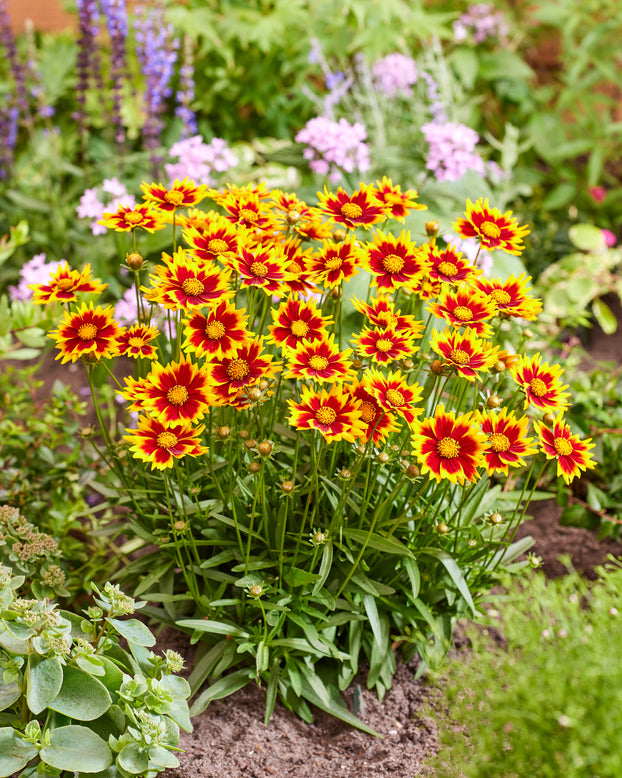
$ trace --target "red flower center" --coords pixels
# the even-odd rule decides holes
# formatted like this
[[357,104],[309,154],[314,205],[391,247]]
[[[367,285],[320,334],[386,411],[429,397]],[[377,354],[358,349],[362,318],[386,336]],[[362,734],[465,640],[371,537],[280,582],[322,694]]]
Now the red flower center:
[[437,268],[438,272],[445,276],[450,277],[456,275],[458,269],[456,265],[447,261],[443,261],[439,263]]
[[172,190],[167,192],[164,197],[165,202],[172,205],[176,207],[182,204],[184,199],[184,194],[181,192],[176,190]]
[[178,438],[171,432],[166,431],[159,434],[156,439],[156,443],[160,448],[169,449],[175,446],[178,442]]
[[473,315],[471,309],[465,306],[458,306],[454,309],[453,314],[458,320],[463,321],[468,321],[472,319]]
[[341,214],[347,218],[352,219],[357,218],[361,216],[363,212],[362,208],[356,203],[347,202],[342,205],[340,209]]
[[208,250],[216,254],[220,254],[228,250],[228,244],[224,240],[220,239],[211,239],[208,243]]
[[389,389],[386,393],[386,401],[391,405],[395,407],[403,406],[404,402],[404,398],[402,393],[395,389]]
[[182,290],[186,295],[191,296],[195,296],[199,295],[203,293],[205,288],[203,284],[198,278],[194,277],[192,278],[188,278],[183,281],[181,286]]
[[98,328],[92,323],[86,323],[81,325],[78,329],[78,335],[81,340],[86,341],[92,340],[97,336]]
[[470,357],[468,353],[461,349],[453,349],[450,353],[450,359],[457,364],[463,365],[468,363],[470,361]]
[[558,437],[554,439],[554,448],[556,452],[559,456],[566,456],[570,455],[573,451],[573,447],[570,441],[565,438]]
[[328,407],[320,407],[316,413],[315,418],[318,423],[322,425],[331,425],[336,419],[337,415],[336,411],[332,408]]
[[446,437],[437,442],[437,452],[441,457],[450,459],[458,456],[460,452],[460,445],[454,438]]
[[248,362],[243,359],[239,358],[231,360],[226,369],[228,376],[233,380],[241,380],[249,374],[250,370]]
[[209,339],[217,340],[223,337],[225,333],[225,328],[221,321],[215,321],[210,323],[209,323],[205,329],[205,333]]
[[397,255],[393,254],[389,254],[383,258],[382,263],[383,267],[387,272],[392,273],[399,273],[403,268],[405,263],[403,258]]
[[511,296],[506,290],[502,289],[496,289],[491,292],[489,296],[495,303],[500,304],[507,304],[511,302]]
[[323,370],[329,365],[328,359],[319,355],[315,355],[310,358],[309,362],[309,366],[314,370],[319,371]]
[[489,435],[489,440],[492,450],[496,452],[504,452],[509,450],[510,446],[510,442],[507,436],[501,433],[493,433]]
[[534,378],[529,384],[529,388],[532,394],[538,397],[543,397],[547,392],[547,386],[543,380],[539,378]]
[[496,223],[489,221],[485,221],[481,224],[480,229],[481,233],[487,237],[492,239],[496,239],[500,237],[501,231],[499,227]]
[[376,416],[376,410],[373,404],[365,400],[360,407],[361,418],[365,423],[369,424],[373,422]]
[[300,338],[304,337],[308,334],[309,330],[308,324],[304,321],[299,319],[292,322],[290,328],[293,335]]
[[176,385],[167,390],[167,399],[172,405],[179,406],[183,405],[187,401],[189,396],[188,391],[186,387],[181,385]]
[[256,261],[251,264],[250,269],[251,274],[257,277],[263,278],[267,275],[268,269],[265,264]]

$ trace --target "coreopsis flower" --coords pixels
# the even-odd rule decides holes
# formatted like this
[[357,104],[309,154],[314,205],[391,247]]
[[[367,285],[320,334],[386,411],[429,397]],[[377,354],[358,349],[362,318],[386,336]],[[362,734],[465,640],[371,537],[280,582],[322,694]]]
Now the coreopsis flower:
[[118,355],[136,358],[157,359],[157,351],[153,343],[159,334],[157,328],[141,324],[136,324],[123,331],[117,338]]
[[475,426],[473,413],[457,415],[452,412],[446,412],[441,403],[436,409],[433,417],[414,422],[412,439],[413,453],[419,463],[422,474],[429,474],[429,479],[434,479],[439,483],[443,478],[453,483],[463,484],[465,480],[473,482],[479,479],[478,469],[485,465],[484,453],[487,447],[487,436]]
[[225,218],[235,225],[251,230],[264,230],[273,231],[279,228],[268,205],[262,201],[257,193],[249,191],[238,190],[234,192],[230,190],[219,203],[226,212]]
[[353,240],[347,240],[337,243],[327,239],[322,245],[318,252],[310,257],[308,267],[314,278],[327,287],[332,288],[353,277],[358,273],[363,260],[364,253],[360,246]]
[[569,387],[562,384],[561,377],[563,372],[561,366],[542,363],[542,356],[539,352],[531,357],[519,356],[510,367],[510,371],[515,381],[525,392],[524,408],[531,406],[544,412],[550,411],[554,412],[563,411],[569,406],[569,393],[563,391]]
[[172,362],[166,365],[154,363],[146,379],[141,399],[144,407],[150,415],[171,427],[195,422],[201,419],[212,402],[212,389],[207,371],[183,356],[179,362]]
[[304,340],[298,343],[294,349],[287,352],[287,371],[284,377],[302,380],[312,380],[319,383],[341,381],[347,380],[352,377],[352,370],[348,359],[353,350],[349,349],[340,351],[334,341],[335,335],[325,335],[321,339],[313,341]]
[[324,222],[319,219],[313,209],[295,195],[290,193],[284,193],[279,190],[273,190],[271,202],[276,221],[280,224],[280,232],[293,233],[307,240],[320,240],[327,239],[330,235],[331,229],[330,224]]
[[490,251],[498,249],[514,255],[520,255],[524,249],[523,238],[531,232],[527,226],[519,226],[516,218],[512,216],[512,210],[503,214],[499,208],[490,208],[488,199],[479,198],[474,205],[468,198],[464,218],[458,218],[452,227],[461,237],[478,239],[483,250]]
[[204,199],[207,193],[207,186],[203,185],[197,185],[187,177],[180,181],[177,178],[169,188],[161,184],[150,184],[144,183],[140,185],[144,195],[143,199],[148,202],[154,203],[162,210],[168,212],[174,212],[179,208],[197,205],[200,201]]
[[234,266],[239,276],[241,286],[249,287],[254,286],[260,287],[267,295],[282,296],[284,284],[291,279],[292,275],[286,268],[286,262],[283,256],[276,249],[268,248],[258,248],[252,250],[242,245],[239,256],[234,260]]
[[383,204],[385,216],[392,218],[403,223],[407,214],[412,210],[427,210],[427,206],[416,201],[418,194],[415,190],[409,189],[402,193],[400,185],[394,185],[391,179],[383,176],[382,181],[376,181],[373,193],[376,199]]
[[330,222],[324,221],[321,215],[312,208],[311,213],[306,215],[293,225],[294,232],[302,239],[308,241],[322,241],[330,238],[332,231],[332,226]]
[[400,310],[396,310],[393,302],[388,298],[381,297],[373,298],[367,303],[353,297],[351,301],[355,309],[365,316],[371,324],[382,329],[391,329],[414,338],[420,337],[423,331],[423,322],[417,321],[413,315],[403,315]]
[[315,294],[319,291],[312,281],[311,274],[309,267],[313,252],[313,248],[308,248],[304,250],[301,247],[301,241],[295,238],[289,238],[278,245],[278,251],[282,254],[286,269],[291,276],[283,285],[286,290],[290,293],[307,297],[311,294]]
[[213,210],[205,211],[190,207],[186,213],[180,213],[176,214],[176,220],[178,225],[183,229],[194,229],[202,234],[208,229],[214,220],[220,220],[224,218],[221,214]]
[[495,311],[493,304],[480,292],[471,288],[464,289],[460,288],[454,291],[448,290],[442,291],[437,302],[430,303],[428,310],[436,317],[444,319],[455,328],[467,327],[481,337],[488,338],[492,336],[492,329],[488,321],[494,317]]
[[217,260],[228,266],[237,255],[239,246],[239,238],[236,229],[223,216],[217,215],[201,229],[190,226],[183,230],[182,236],[189,246],[193,257],[198,260],[209,262]]
[[228,288],[231,275],[230,269],[207,269],[200,263],[192,259],[190,254],[180,246],[174,255],[162,254],[163,264],[155,267],[155,272],[149,276],[151,288],[142,288],[148,301],[158,303],[167,309],[180,310],[187,310],[198,307],[203,307],[231,297],[234,292]]
[[149,204],[137,204],[133,208],[119,204],[119,206],[115,212],[105,212],[102,219],[96,223],[117,231],[132,231],[136,229],[143,229],[151,233],[165,228],[167,223],[165,213]]
[[323,193],[318,191],[319,210],[337,224],[342,224],[349,228],[362,227],[366,229],[385,219],[384,206],[376,199],[373,186],[361,184],[358,190],[350,196],[339,186],[336,194],[329,193],[325,186]]
[[442,282],[437,279],[432,279],[428,276],[423,276],[413,285],[410,288],[414,295],[421,300],[429,300],[437,298],[440,294],[442,290]]
[[372,275],[371,285],[376,286],[380,293],[389,293],[402,286],[412,287],[429,269],[429,263],[425,254],[410,238],[410,232],[402,231],[398,237],[389,234],[385,235],[379,229],[374,236],[373,241],[366,247],[365,265]]
[[485,452],[485,465],[487,473],[491,475],[496,472],[501,472],[507,475],[509,466],[516,467],[526,465],[523,457],[532,456],[537,452],[533,445],[533,438],[527,437],[529,419],[525,416],[518,418],[504,407],[497,412],[482,413],[478,414],[483,432],[488,436],[488,447]]
[[418,348],[414,343],[414,338],[402,332],[397,332],[389,328],[364,328],[360,333],[352,338],[360,355],[370,358],[374,362],[382,365],[412,356]]
[[339,384],[333,384],[329,390],[322,389],[318,390],[307,386],[303,387],[299,403],[288,398],[288,403],[290,410],[289,422],[294,428],[316,430],[322,434],[328,444],[338,440],[345,440],[353,443],[365,434],[367,425],[361,418],[359,401],[354,398],[348,389]]
[[28,288],[33,291],[32,302],[36,304],[46,304],[52,302],[71,302],[77,300],[77,293],[101,293],[109,284],[102,284],[100,280],[91,278],[91,264],[86,264],[81,271],[71,269],[67,263],[63,263],[51,274],[47,283],[37,284],[29,284]]
[[239,347],[249,340],[251,336],[247,329],[247,317],[244,312],[226,301],[221,301],[209,309],[207,315],[194,310],[190,316],[182,321],[185,338],[183,345],[184,352],[195,354],[200,357],[205,357],[210,360],[228,358],[233,356]]
[[449,330],[438,331],[434,330],[430,343],[431,349],[441,357],[444,365],[452,369],[459,375],[473,382],[478,376],[478,371],[487,372],[494,366],[498,359],[499,348],[491,343],[478,339],[472,331],[466,330],[462,333]]
[[425,244],[424,248],[430,261],[429,279],[433,281],[439,281],[444,284],[455,285],[463,283],[470,283],[482,272],[475,268],[465,256],[454,247],[450,245],[443,249],[435,245]]
[[119,396],[129,403],[128,410],[132,412],[143,412],[146,410],[144,402],[146,395],[145,393],[148,381],[147,376],[137,379],[132,376],[124,377],[125,388],[118,392]]
[[204,429],[204,424],[194,428],[186,423],[172,427],[166,423],[147,416],[139,416],[137,430],[126,430],[131,433],[123,438],[131,443],[130,450],[135,458],[151,463],[151,468],[161,470],[172,467],[175,460],[187,456],[200,456],[209,450],[200,445],[200,436]]
[[281,304],[277,310],[271,309],[271,315],[274,323],[268,327],[270,334],[269,341],[282,348],[287,347],[295,349],[304,339],[312,343],[327,336],[327,327],[332,323],[332,319],[323,316],[313,301],[301,301],[293,298],[289,298]]
[[220,191],[215,189],[209,189],[207,193],[208,197],[216,202],[219,206],[224,207],[225,202],[236,201],[241,201],[249,197],[256,198],[261,201],[269,199],[272,194],[271,190],[267,190],[265,181],[254,184],[250,183],[240,187],[234,184],[228,183],[225,188]]
[[397,414],[405,419],[410,426],[414,423],[416,417],[424,410],[415,406],[422,400],[422,387],[417,384],[408,384],[407,378],[399,371],[391,372],[386,374],[376,369],[371,369],[365,374],[364,381],[366,389],[376,400],[383,410]]
[[214,390],[221,403],[228,403],[231,396],[236,394],[238,390],[254,384],[263,379],[269,379],[278,373],[282,367],[281,363],[275,362],[273,356],[263,352],[263,338],[260,337],[239,346],[232,356],[214,361],[208,364],[211,380],[214,385]]
[[548,460],[557,459],[557,476],[562,476],[567,485],[583,471],[594,468],[597,464],[592,458],[589,452],[595,445],[589,438],[583,440],[577,435],[572,434],[569,427],[564,421],[560,412],[556,417],[551,428],[540,422],[533,422],[543,452]]
[[118,354],[117,338],[123,331],[113,317],[114,310],[112,306],[103,308],[98,305],[95,309],[92,302],[88,304],[84,303],[75,311],[64,311],[64,319],[55,331],[50,332],[48,336],[54,339],[60,352],[56,358],[61,360],[62,364],[69,361],[74,362],[81,358],[87,358],[91,360],[114,357]]
[[361,419],[366,426],[365,432],[359,439],[360,444],[365,444],[371,436],[375,444],[379,444],[386,440],[388,436],[394,432],[399,431],[400,427],[396,419],[395,415],[382,408],[375,397],[369,393],[365,379],[361,381],[356,381],[348,388],[353,397],[360,402],[359,408]]
[[474,279],[473,286],[487,296],[496,308],[497,315],[521,318],[531,321],[535,321],[542,310],[542,304],[540,300],[529,295],[527,285],[531,278],[521,274],[517,279],[512,275],[505,281],[498,279],[488,279],[482,276]]

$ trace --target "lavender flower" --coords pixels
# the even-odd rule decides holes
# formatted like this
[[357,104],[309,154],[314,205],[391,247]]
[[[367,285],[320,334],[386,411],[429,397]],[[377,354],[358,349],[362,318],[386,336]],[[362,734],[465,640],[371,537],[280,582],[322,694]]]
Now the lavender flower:
[[190,107],[195,94],[193,55],[193,42],[189,35],[184,36],[182,54],[182,65],[180,69],[180,82],[179,89],[176,94],[177,105],[174,114],[182,120],[182,127],[181,138],[184,139],[194,136],[197,132],[197,124],[195,112]]
[[361,123],[349,124],[343,117],[336,123],[325,117],[315,117],[307,122],[304,128],[296,135],[295,140],[307,146],[303,153],[313,171],[322,175],[329,175],[330,180],[334,182],[340,180],[343,172],[364,172],[370,168],[369,147],[365,142],[367,135],[365,127]]
[[502,44],[506,43],[509,29],[502,12],[496,10],[493,4],[487,3],[479,3],[469,6],[466,12],[453,23],[454,38],[458,41],[466,40],[471,33],[475,43],[480,43],[489,38],[497,40]]
[[458,181],[467,171],[471,170],[482,176],[487,172],[484,161],[474,150],[479,140],[479,136],[475,131],[464,125],[450,122],[430,122],[423,125],[421,129],[429,146],[428,159],[425,167],[433,172],[438,181]]
[[170,147],[169,156],[173,158],[178,156],[178,162],[165,165],[166,176],[171,183],[176,179],[182,180],[186,177],[190,177],[198,184],[214,185],[214,180],[212,176],[212,172],[223,172],[238,164],[238,160],[228,147],[227,142],[220,138],[214,138],[209,144],[205,144],[201,136],[198,135],[178,141]]
[[9,294],[11,301],[27,301],[32,299],[33,294],[32,290],[28,288],[28,284],[39,284],[43,282],[63,264],[66,260],[46,262],[46,253],[42,253],[34,256],[24,264],[20,272],[20,279],[18,285],[8,287]]
[[100,0],[101,9],[105,17],[111,44],[111,69],[112,91],[112,122],[115,129],[115,141],[119,146],[125,142],[125,131],[121,114],[121,99],[123,87],[123,83],[126,78],[126,42],[128,31],[126,0]]
[[372,75],[374,80],[375,88],[389,97],[402,96],[408,96],[418,77],[416,62],[411,58],[397,52],[388,55],[376,61],[372,67]]
[[116,210],[121,205],[131,208],[135,208],[136,202],[133,196],[128,193],[123,185],[115,178],[105,179],[101,187],[102,192],[111,195],[111,197],[100,199],[100,193],[97,187],[86,189],[80,199],[76,212],[79,218],[88,218],[92,219],[90,226],[93,235],[97,236],[106,234],[107,230],[105,226],[97,224],[103,217],[104,212]]
[[91,77],[98,79],[102,88],[99,56],[96,41],[98,30],[97,22],[99,15],[97,0],[77,0],[77,5],[79,25],[78,50],[76,68],[78,77],[77,82],[76,96],[78,108],[73,117],[77,123],[84,151],[87,139],[86,112],[86,98]]

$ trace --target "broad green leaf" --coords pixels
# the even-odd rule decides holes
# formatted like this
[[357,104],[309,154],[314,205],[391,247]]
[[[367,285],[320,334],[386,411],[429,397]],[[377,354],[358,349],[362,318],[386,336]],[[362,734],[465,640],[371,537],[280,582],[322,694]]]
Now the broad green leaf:
[[23,741],[12,727],[0,728],[0,778],[5,778],[22,769],[37,753],[37,749],[30,744]]
[[560,183],[549,192],[542,203],[543,210],[556,210],[562,208],[570,203],[577,193],[577,186],[572,183]]
[[147,750],[141,747],[136,743],[129,743],[120,750],[117,759],[118,763],[121,768],[132,774],[137,775],[147,772],[149,764],[149,758]]
[[13,682],[8,684],[4,683],[0,680],[0,711],[6,710],[9,707],[21,696],[21,690],[17,683]]
[[475,607],[469,590],[463,575],[456,561],[444,550],[432,547],[426,547],[419,550],[420,553],[435,557],[443,564],[459,591],[465,601],[471,610],[475,615]]
[[179,767],[179,762],[175,755],[170,751],[162,746],[150,747],[149,754],[150,767],[154,765],[164,769],[169,769]]
[[175,622],[177,626],[186,628],[201,632],[234,636],[248,638],[250,634],[238,626],[208,619],[201,620],[199,619],[186,619]]
[[403,556],[412,556],[412,552],[400,541],[396,538],[392,536],[388,537],[377,533],[369,533],[365,531],[352,528],[346,528],[342,530],[344,536],[362,544],[366,542],[369,547],[379,550],[385,553]]
[[212,701],[228,696],[244,686],[255,676],[255,669],[246,667],[241,669],[221,678],[205,690],[194,702],[190,710],[190,715],[195,716],[203,712]]
[[617,318],[608,305],[598,298],[593,301],[592,308],[595,317],[605,334],[611,334],[615,333],[618,327]]
[[571,241],[575,246],[583,251],[593,252],[601,250],[605,248],[605,241],[603,233],[601,229],[591,224],[578,224],[571,227],[568,234]]
[[154,636],[146,625],[137,619],[124,620],[120,620],[112,618],[107,618],[106,621],[123,637],[130,642],[149,647],[155,645],[156,641]]
[[105,686],[97,679],[77,668],[67,665],[64,669],[62,685],[57,697],[47,706],[51,709],[80,721],[88,721],[96,719],[108,710],[112,701],[109,693]]
[[58,658],[54,656],[46,657],[40,657],[35,654],[30,654],[27,670],[27,705],[36,716],[49,707],[60,691],[63,680],[63,668]]
[[109,747],[106,742],[91,730],[86,727],[77,725],[69,725],[50,730],[50,742],[41,749],[40,754],[42,761],[61,770],[74,771],[79,771],[83,773],[97,773],[106,769],[112,763],[112,755]]

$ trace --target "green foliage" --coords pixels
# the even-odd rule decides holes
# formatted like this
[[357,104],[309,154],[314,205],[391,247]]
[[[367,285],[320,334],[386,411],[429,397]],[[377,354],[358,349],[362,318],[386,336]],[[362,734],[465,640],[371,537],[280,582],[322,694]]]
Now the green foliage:
[[622,672],[614,647],[622,643],[622,620],[618,611],[622,571],[619,561],[600,571],[599,580],[590,586],[576,572],[550,582],[539,572],[528,581],[514,584],[507,594],[497,599],[498,609],[489,623],[494,629],[493,635],[471,629],[472,648],[465,657],[458,657],[446,666],[440,678],[443,693],[438,701],[441,750],[433,762],[434,774],[446,778],[490,778],[498,776],[553,778],[563,775],[569,778],[616,778],[619,774],[619,754],[614,746],[620,726],[619,691],[622,685]]
[[[144,604],[125,596],[117,587],[107,583],[101,591],[93,585],[95,605],[85,609],[84,616],[60,610],[46,599],[25,599],[19,596],[25,579],[0,564],[0,667],[3,671],[0,688],[0,776],[10,776],[19,771],[22,778],[46,773],[71,778],[77,775],[101,774],[109,778],[152,778],[166,768],[179,766],[175,756],[180,728],[191,731],[187,702],[190,690],[186,680],[174,674],[182,669],[183,658],[169,650],[161,658],[143,648],[156,642],[147,627],[136,619],[122,619]],[[127,650],[119,646],[119,637],[127,639]]]

